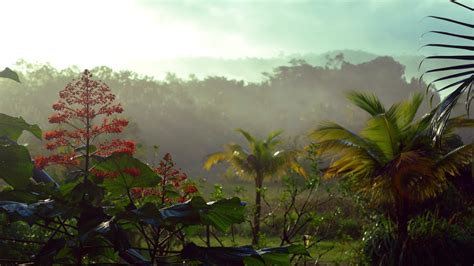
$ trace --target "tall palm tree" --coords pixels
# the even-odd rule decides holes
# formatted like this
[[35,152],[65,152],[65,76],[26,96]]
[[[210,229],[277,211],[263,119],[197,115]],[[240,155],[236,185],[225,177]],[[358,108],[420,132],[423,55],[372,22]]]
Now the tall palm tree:
[[265,140],[257,140],[249,133],[241,129],[236,130],[243,135],[248,143],[248,152],[240,145],[233,143],[227,144],[223,151],[214,153],[208,156],[203,166],[205,170],[210,170],[212,166],[220,162],[227,162],[236,174],[242,178],[254,179],[256,191],[255,196],[255,211],[253,219],[252,237],[252,244],[257,245],[259,241],[261,213],[261,203],[263,182],[265,178],[277,177],[291,169],[301,175],[306,176],[305,171],[296,159],[299,153],[296,149],[286,150],[279,149],[281,142],[278,138],[283,131],[276,131],[269,134]]
[[[448,82],[440,88],[436,89],[437,92],[453,89],[438,105],[433,111],[434,115],[432,116],[431,127],[432,136],[438,141],[444,130],[446,123],[451,115],[451,112],[462,95],[466,95],[465,105],[468,115],[471,102],[474,98],[472,88],[474,81],[474,56],[472,53],[474,50],[472,30],[474,28],[474,24],[450,18],[437,16],[428,16],[428,18],[434,19],[451,25],[470,30],[470,34],[464,34],[457,32],[451,32],[434,30],[427,33],[450,37],[449,42],[443,43],[430,43],[423,46],[428,47],[435,47],[447,50],[446,54],[430,56],[425,57],[420,64],[420,68],[425,61],[430,61],[447,62],[446,65],[425,71],[421,77],[421,80],[425,74],[435,73],[439,73],[441,76],[431,81],[426,88],[427,92],[431,86],[444,82]],[[469,12],[473,12],[474,8],[455,0],[450,1]],[[465,44],[455,41],[466,41],[472,41]],[[455,52],[451,55],[449,52]]]
[[432,115],[428,115],[418,120],[414,119],[424,96],[416,93],[411,99],[393,105],[387,110],[375,95],[356,92],[350,92],[348,98],[351,102],[371,115],[366,125],[358,134],[335,123],[329,122],[324,123],[312,132],[310,136],[319,142],[320,153],[335,157],[325,173],[325,177],[347,177],[351,178],[354,190],[367,198],[372,205],[379,206],[390,206],[389,215],[397,225],[397,237],[399,243],[403,243],[407,238],[407,230],[410,206],[436,196],[447,187],[447,174],[457,174],[459,168],[470,163],[473,144],[457,146],[453,149],[447,150],[448,143],[452,143],[452,139],[456,137],[453,130],[458,127],[474,126],[474,120],[463,117],[452,118],[447,121],[445,133],[441,141],[441,146],[434,146],[429,129]]

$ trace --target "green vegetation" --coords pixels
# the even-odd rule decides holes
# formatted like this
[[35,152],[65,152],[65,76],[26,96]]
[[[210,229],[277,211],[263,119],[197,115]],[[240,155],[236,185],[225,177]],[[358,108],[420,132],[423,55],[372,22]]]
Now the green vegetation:
[[[201,265],[316,265],[320,263],[374,265],[468,265],[474,264],[474,164],[474,142],[462,135],[463,130],[474,128],[474,120],[465,115],[452,115],[453,108],[461,95],[467,94],[467,113],[472,99],[472,63],[429,70],[425,73],[454,71],[428,84],[427,92],[433,83],[449,80],[449,84],[438,91],[458,86],[432,110],[423,110],[424,95],[416,92],[408,99],[393,101],[388,108],[375,93],[352,91],[347,94],[348,101],[363,112],[349,115],[351,120],[365,121],[357,131],[352,131],[353,121],[346,126],[333,122],[323,122],[304,140],[284,141],[279,130],[260,140],[242,128],[237,130],[247,141],[247,146],[236,143],[225,144],[224,150],[207,155],[203,167],[207,171],[224,161],[229,165],[226,177],[211,186],[205,179],[189,178],[168,153],[161,157],[158,146],[154,144],[152,160],[133,139],[137,128],[133,120],[120,117],[124,109],[118,100],[136,92],[126,91],[118,98],[106,82],[95,79],[91,71],[85,69],[78,78],[68,82],[59,93],[59,100],[52,105],[54,112],[48,119],[55,129],[46,131],[22,118],[0,113],[0,264],[32,263],[41,265],[64,264]],[[315,73],[357,73],[352,66],[344,62],[339,54],[324,68],[314,68],[302,60],[291,60],[291,67],[280,67],[261,84],[246,84],[215,77],[201,82],[192,77],[187,84],[170,74],[165,85],[126,73],[122,76],[100,67],[94,71],[118,83],[148,88],[141,97],[162,86],[172,89],[217,84],[236,88],[265,90],[307,83],[305,78]],[[191,109],[192,101],[177,95],[174,100],[162,99],[162,117],[181,112],[176,106]],[[23,76],[8,68],[0,72],[0,78],[18,83]],[[425,59],[473,60],[469,55],[432,56]],[[472,46],[427,44],[431,46],[472,51]],[[433,30],[437,34],[469,40],[473,37]],[[33,145],[23,145],[21,139],[25,131],[30,133]],[[431,18],[468,27],[473,25],[435,16]],[[53,82],[74,75],[76,71],[65,71],[57,75]],[[50,82],[46,76],[25,76],[39,83]],[[271,96],[264,90],[256,103],[263,103]],[[185,123],[184,116],[173,118],[173,124]],[[140,110],[144,113],[152,111],[150,104]],[[215,105],[218,101],[205,102],[202,106]],[[201,122],[198,127],[208,130],[207,124]],[[207,133],[196,130],[190,136]],[[255,203],[245,202],[254,196]]]
[[278,150],[277,148],[282,142],[276,138],[283,132],[279,131],[270,133],[264,141],[256,140],[251,134],[241,129],[236,130],[243,135],[248,142],[249,152],[246,152],[239,144],[228,144],[224,152],[219,152],[209,155],[203,167],[208,170],[215,164],[224,161],[229,162],[235,174],[244,178],[250,178],[255,180],[255,212],[252,227],[252,245],[259,245],[262,197],[263,182],[265,178],[279,177],[288,170],[291,169],[303,176],[306,176],[303,168],[297,163],[296,158],[298,151],[294,150]]

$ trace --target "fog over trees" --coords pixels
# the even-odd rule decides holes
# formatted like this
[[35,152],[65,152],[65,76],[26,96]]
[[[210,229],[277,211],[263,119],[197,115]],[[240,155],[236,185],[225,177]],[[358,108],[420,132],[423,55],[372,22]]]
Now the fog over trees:
[[[117,71],[105,66],[90,69],[94,76],[106,82],[115,93],[125,109],[123,115],[132,122],[125,134],[141,144],[138,156],[151,162],[153,153],[152,145],[159,145],[161,152],[171,152],[176,161],[190,176],[209,175],[201,170],[205,156],[217,150],[230,141],[241,143],[243,139],[235,132],[235,128],[244,128],[259,137],[265,136],[269,131],[282,129],[286,138],[304,143],[306,134],[324,120],[336,121],[353,129],[359,129],[366,117],[347,103],[344,93],[350,90],[374,92],[388,105],[402,100],[410,93],[426,89],[426,85],[413,78],[414,72],[407,77],[405,71],[406,67],[391,57],[363,56],[356,60],[353,52],[349,57],[353,62],[340,53],[327,53],[324,64],[314,65],[302,58],[292,59],[261,74],[262,80],[250,82],[217,75],[202,77],[202,73],[183,77],[169,72],[164,79],[157,79],[130,71]],[[44,129],[52,129],[46,118],[52,113],[51,105],[57,100],[58,92],[68,82],[77,77],[82,70],[75,67],[59,70],[47,64],[32,64],[20,60],[13,68],[21,74],[21,85],[5,80],[0,81],[0,112],[23,117],[30,123],[37,123]],[[33,146],[39,144],[26,136],[23,141]],[[422,105],[423,112],[428,110],[428,102]],[[250,65],[245,71],[258,71]],[[412,71],[417,68],[411,64],[407,67]]]

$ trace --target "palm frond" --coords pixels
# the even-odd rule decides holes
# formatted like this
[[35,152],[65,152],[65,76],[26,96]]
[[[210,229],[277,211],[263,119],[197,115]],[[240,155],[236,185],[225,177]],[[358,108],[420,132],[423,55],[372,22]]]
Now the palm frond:
[[395,114],[386,113],[381,115],[375,116],[368,120],[367,127],[363,129],[360,133],[361,136],[367,139],[376,144],[383,153],[386,160],[391,160],[399,152],[401,137],[401,132],[396,123],[396,119],[392,116]]
[[408,100],[406,100],[395,106],[396,106],[396,110],[394,110],[398,128],[402,130],[407,129],[414,120],[420,106],[423,101],[424,97],[422,93],[416,93]]
[[459,169],[464,166],[472,162],[474,154],[474,144],[470,144],[461,146],[453,150],[445,155],[440,159],[436,163],[436,168],[440,174],[459,175]]
[[473,128],[474,126],[474,119],[470,118],[469,119],[466,115],[462,115],[452,118],[451,118],[447,121],[445,130],[445,134],[450,134],[454,132],[454,130],[461,128]]
[[236,129],[236,131],[242,134],[246,139],[249,143],[250,144],[251,144],[255,143],[255,139],[251,134],[244,130],[239,128],[240,129]]
[[367,112],[373,116],[384,113],[386,111],[383,105],[378,98],[374,95],[369,93],[365,93],[356,91],[352,91],[348,92],[346,97],[350,100],[349,101],[363,110]]
[[[444,131],[448,120],[454,107],[457,103],[462,94],[466,92],[470,95],[472,89],[472,85],[474,81],[474,75],[462,82],[460,86],[452,92],[432,111],[433,115],[431,123],[431,129],[434,141],[438,143]],[[466,101],[466,104],[470,103],[470,101]],[[470,109],[466,106],[467,111]]]
[[212,167],[213,166],[218,163],[224,161],[228,159],[229,155],[227,152],[217,152],[207,156],[207,158],[203,166],[203,169],[208,170],[210,170]]
[[[453,60],[468,61],[468,63],[457,64],[431,69],[424,72],[421,76],[422,79],[425,74],[434,73],[441,73],[442,76],[428,83],[426,90],[428,92],[430,87],[442,81],[448,82],[448,84],[443,86],[438,92],[457,86],[435,109],[433,113],[433,118],[431,122],[431,132],[435,141],[439,143],[440,137],[443,133],[452,110],[458,101],[461,95],[468,94],[465,102],[467,114],[472,100],[471,94],[474,77],[474,55],[449,55],[429,56],[423,59],[419,66],[420,68],[425,60]],[[474,51],[474,45],[464,45],[449,43],[430,43],[423,46],[426,47],[433,47],[444,48],[450,50],[458,50],[468,52]],[[437,16],[429,16],[429,18],[446,22],[447,23],[469,28],[474,29],[474,24],[469,23],[449,18]],[[439,35],[452,37],[455,39],[470,40],[474,40],[474,36],[443,31],[438,31],[434,30],[429,32]],[[473,12],[472,7],[453,0],[452,2]],[[452,71],[456,71],[453,75]]]
[[278,131],[274,131],[270,133],[267,137],[267,138],[266,142],[269,143],[273,142],[278,137],[283,133],[283,130],[276,130]]

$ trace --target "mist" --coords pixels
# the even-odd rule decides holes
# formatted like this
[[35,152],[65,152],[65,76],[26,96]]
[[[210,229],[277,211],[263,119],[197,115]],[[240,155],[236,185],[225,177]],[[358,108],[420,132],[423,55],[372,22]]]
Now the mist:
[[[307,61],[299,57],[261,73],[261,81],[251,81],[224,76],[209,76],[199,77],[195,75],[185,76],[169,73],[161,79],[124,70],[118,71],[106,66],[90,69],[95,77],[106,82],[117,96],[125,110],[123,114],[131,123],[123,135],[140,143],[137,155],[149,162],[153,162],[153,146],[158,144],[161,153],[171,152],[180,167],[194,177],[222,175],[222,172],[210,173],[202,171],[202,163],[207,155],[220,149],[228,142],[244,143],[244,139],[235,132],[235,128],[243,128],[262,138],[272,130],[283,130],[285,139],[292,145],[304,145],[307,133],[322,121],[327,120],[335,121],[355,130],[362,126],[367,117],[345,101],[345,92],[352,90],[374,92],[387,105],[405,99],[408,94],[425,91],[426,85],[413,77],[414,73],[406,74],[407,67],[391,57],[380,57],[361,52],[357,53],[351,52],[348,57],[356,63],[347,62],[343,53],[329,53],[316,57],[309,57]],[[47,64],[32,64],[20,60],[13,68],[20,72],[22,83],[18,84],[8,81],[1,81],[0,92],[0,112],[24,117],[28,122],[39,124],[45,131],[53,128],[47,122],[47,118],[53,111],[51,106],[58,98],[58,92],[71,80],[78,77],[81,70],[77,67],[57,69]],[[41,144],[26,136],[24,142],[29,142],[37,153],[41,152]],[[244,69],[258,71],[250,61],[243,61]],[[215,60],[219,64],[232,69],[232,64],[225,60],[221,61]],[[429,110],[428,101],[422,107],[423,111]],[[308,61],[315,62],[319,58],[319,65],[312,65]]]

